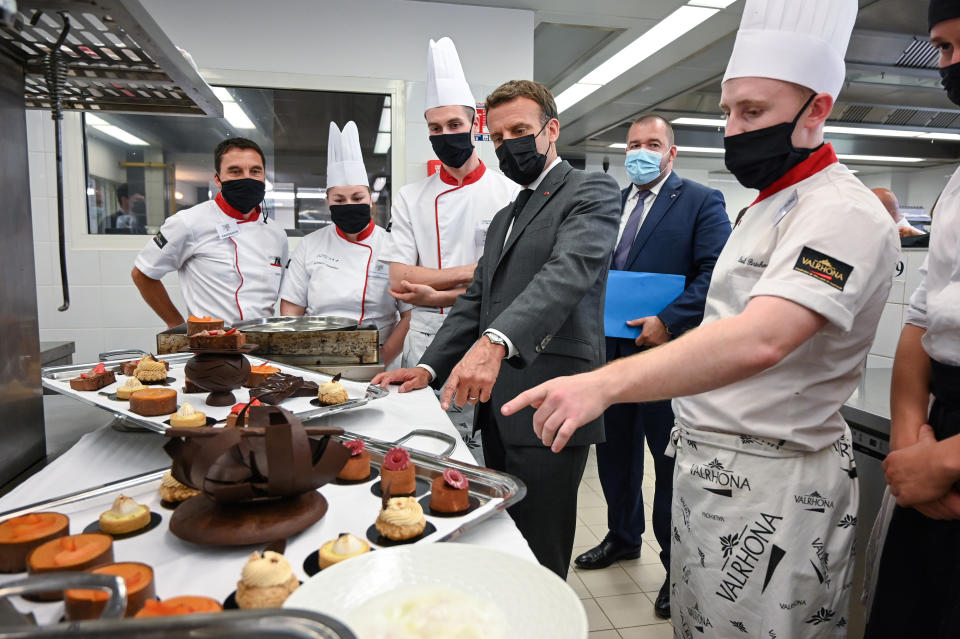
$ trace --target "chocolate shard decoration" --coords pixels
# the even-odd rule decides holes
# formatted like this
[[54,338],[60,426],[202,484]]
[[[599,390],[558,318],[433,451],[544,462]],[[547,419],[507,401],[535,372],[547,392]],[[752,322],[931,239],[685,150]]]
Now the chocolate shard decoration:
[[340,381],[342,376],[342,373],[337,373],[330,381],[335,383]]
[[231,428],[170,428],[165,433],[170,439],[164,449],[173,458],[172,474],[179,481],[202,492],[216,503],[226,504],[291,498],[312,491],[333,480],[350,456],[350,450],[328,436],[343,433],[342,429],[333,427],[306,427],[291,413],[276,406],[256,406],[248,408],[248,426]]
[[250,390],[250,397],[255,398],[265,404],[276,405],[283,401],[292,397],[314,397],[318,394],[319,388],[316,382],[307,381],[300,377],[283,373],[276,373],[265,380],[260,384]]

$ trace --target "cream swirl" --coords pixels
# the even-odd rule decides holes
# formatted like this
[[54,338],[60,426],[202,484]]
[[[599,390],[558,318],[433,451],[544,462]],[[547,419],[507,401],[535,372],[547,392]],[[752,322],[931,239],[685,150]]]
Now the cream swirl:
[[176,414],[179,417],[190,417],[197,414],[197,412],[192,406],[189,402],[185,402],[179,409]]
[[120,494],[115,500],[110,511],[111,512],[119,516],[128,516],[134,514],[143,507],[133,499]]
[[140,380],[135,377],[129,377],[123,385],[123,388],[132,391],[141,390],[146,388],[146,386],[140,382]]
[[345,533],[338,538],[332,545],[332,551],[337,555],[352,555],[364,551],[366,547],[363,541],[349,533]]
[[329,381],[324,383],[319,386],[319,394],[332,394],[347,390],[338,382]]
[[265,551],[262,556],[257,551],[251,554],[242,571],[242,580],[245,585],[252,587],[268,587],[282,585],[289,581],[293,573],[290,565],[284,556],[272,551]]
[[424,519],[423,510],[419,503],[412,497],[390,498],[386,507],[380,514],[380,519],[386,523],[398,526],[411,526],[419,523]]

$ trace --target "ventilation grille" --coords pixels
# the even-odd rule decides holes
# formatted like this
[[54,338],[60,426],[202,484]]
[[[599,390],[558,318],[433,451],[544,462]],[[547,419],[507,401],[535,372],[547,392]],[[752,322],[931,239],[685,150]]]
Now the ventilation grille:
[[894,66],[913,68],[937,68],[939,52],[930,42],[916,37],[911,44],[906,48]]

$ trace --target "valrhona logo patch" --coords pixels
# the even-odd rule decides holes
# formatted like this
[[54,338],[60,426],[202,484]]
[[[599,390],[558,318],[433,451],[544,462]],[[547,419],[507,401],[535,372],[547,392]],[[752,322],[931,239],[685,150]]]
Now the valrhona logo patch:
[[852,272],[853,267],[843,262],[807,247],[803,247],[793,270],[807,274],[841,291],[843,290]]
[[726,469],[720,461],[715,458],[706,465],[693,464],[690,469],[690,473],[716,486],[703,488],[709,492],[726,497],[733,497],[733,489],[751,491],[750,479]]
[[168,242],[168,240],[163,236],[162,232],[158,231],[155,235],[153,239],[157,246],[161,249],[165,247]]

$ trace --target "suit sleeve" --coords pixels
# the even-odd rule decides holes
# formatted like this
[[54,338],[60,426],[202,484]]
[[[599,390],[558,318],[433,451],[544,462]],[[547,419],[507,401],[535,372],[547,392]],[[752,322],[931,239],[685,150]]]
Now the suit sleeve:
[[620,211],[620,190],[615,180],[608,175],[593,173],[585,176],[572,199],[572,207],[559,226],[550,256],[519,295],[502,311],[489,327],[508,336],[519,352],[510,362],[521,369],[529,365],[538,357],[538,347],[544,339],[553,336],[567,320],[572,312],[607,269],[617,234],[617,227]]
[[702,320],[706,298],[716,262],[731,232],[731,226],[722,194],[717,190],[710,190],[697,213],[693,235],[691,278],[688,282],[683,293],[662,311],[657,315],[673,336],[679,336],[684,332],[699,325]]

